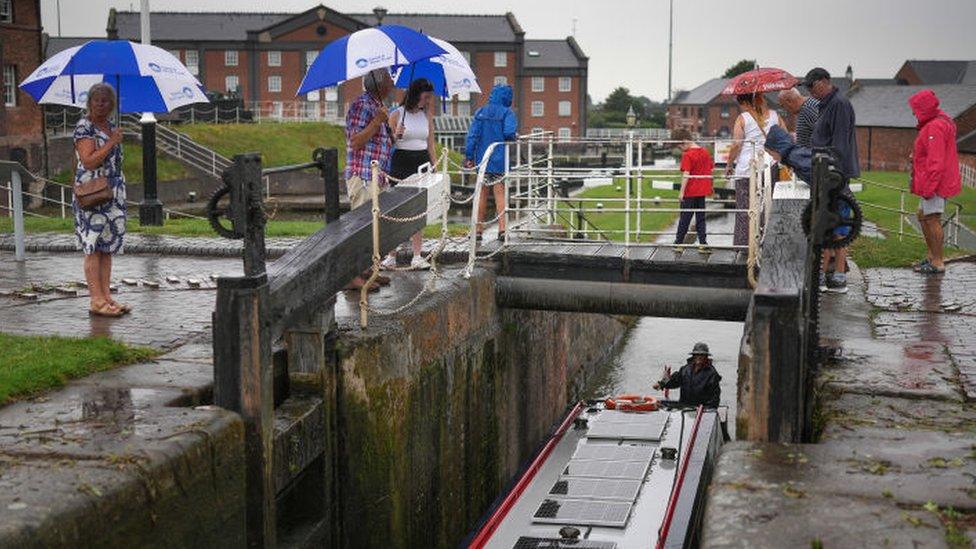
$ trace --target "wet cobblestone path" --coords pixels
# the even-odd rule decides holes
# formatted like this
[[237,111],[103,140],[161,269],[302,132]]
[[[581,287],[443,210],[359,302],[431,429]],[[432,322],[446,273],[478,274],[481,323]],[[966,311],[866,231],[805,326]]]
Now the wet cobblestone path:
[[117,291],[115,299],[133,305],[133,312],[120,318],[88,316],[89,295],[83,285],[82,254],[28,254],[28,260],[21,263],[10,260],[0,261],[0,332],[25,335],[106,336],[127,343],[165,349],[173,348],[192,336],[208,332],[216,291],[215,276],[241,275],[241,260],[234,258],[211,258],[121,255],[113,263],[112,283]]
[[835,351],[818,372],[815,387],[819,403],[813,420],[821,435],[815,444],[733,443],[725,447],[712,482],[706,513],[703,547],[973,547],[976,540],[976,273],[976,263],[954,263],[943,276],[926,276],[904,269],[851,270],[847,295],[825,294],[821,301],[821,343]]

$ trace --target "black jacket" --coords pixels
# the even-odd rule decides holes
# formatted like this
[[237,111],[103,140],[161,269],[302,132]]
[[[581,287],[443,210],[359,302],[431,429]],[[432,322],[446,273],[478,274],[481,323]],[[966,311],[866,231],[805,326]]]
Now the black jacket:
[[820,115],[815,125],[811,139],[812,147],[831,147],[838,160],[838,168],[849,178],[859,177],[860,173],[855,126],[855,114],[851,103],[836,88],[820,102]]
[[683,406],[694,406],[703,405],[709,408],[719,407],[721,390],[720,385],[721,377],[713,366],[711,359],[696,373],[690,357],[687,364],[661,383],[663,388],[672,389],[680,389],[680,398],[679,403]]

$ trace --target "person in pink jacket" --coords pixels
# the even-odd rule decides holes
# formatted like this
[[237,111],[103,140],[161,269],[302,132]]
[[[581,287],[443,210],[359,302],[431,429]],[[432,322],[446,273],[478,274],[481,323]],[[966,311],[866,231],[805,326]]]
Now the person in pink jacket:
[[920,197],[918,216],[928,250],[927,257],[915,266],[916,271],[927,274],[943,273],[945,269],[943,257],[943,230],[940,216],[945,211],[946,199],[958,195],[962,188],[956,144],[956,124],[940,107],[939,99],[932,90],[925,89],[911,96],[908,102],[917,120],[918,134],[914,144],[911,178],[911,192]]

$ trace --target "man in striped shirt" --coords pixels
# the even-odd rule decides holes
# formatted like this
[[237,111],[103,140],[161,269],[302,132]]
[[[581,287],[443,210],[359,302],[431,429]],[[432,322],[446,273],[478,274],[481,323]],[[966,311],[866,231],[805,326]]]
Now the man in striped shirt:
[[811,147],[811,137],[819,115],[819,102],[813,97],[806,98],[794,88],[779,92],[778,100],[790,113],[796,117],[796,127],[795,131],[796,145],[804,147]]

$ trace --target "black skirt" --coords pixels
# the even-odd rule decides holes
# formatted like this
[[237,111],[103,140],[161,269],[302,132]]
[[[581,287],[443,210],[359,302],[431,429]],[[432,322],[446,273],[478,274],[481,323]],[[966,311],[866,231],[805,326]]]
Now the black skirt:
[[[420,166],[430,161],[430,158],[427,150],[408,150],[396,149],[392,157],[390,175],[399,180],[405,179],[416,173]],[[390,185],[394,186],[398,183],[391,180]]]

